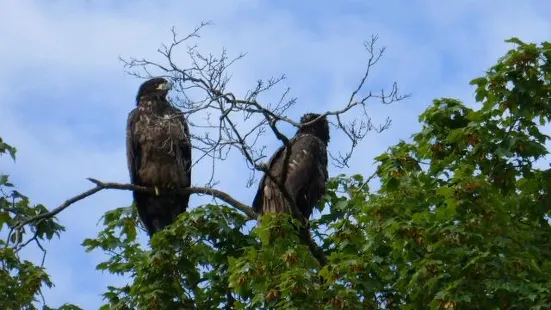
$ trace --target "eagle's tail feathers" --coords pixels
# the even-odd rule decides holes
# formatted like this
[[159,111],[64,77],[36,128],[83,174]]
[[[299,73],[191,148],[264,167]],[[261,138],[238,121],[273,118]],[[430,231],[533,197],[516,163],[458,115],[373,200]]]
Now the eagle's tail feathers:
[[150,195],[138,200],[136,204],[138,208],[141,220],[150,236],[162,230],[173,223],[181,213],[185,212],[187,205],[187,201],[182,201],[182,196],[164,195],[160,196]]

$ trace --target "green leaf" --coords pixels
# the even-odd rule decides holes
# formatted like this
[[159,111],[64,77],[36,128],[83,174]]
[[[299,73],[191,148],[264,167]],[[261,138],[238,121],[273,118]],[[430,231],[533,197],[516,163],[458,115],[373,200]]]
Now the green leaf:
[[520,39],[516,37],[513,37],[504,41],[507,43],[512,43],[517,44],[521,46],[525,46],[525,43],[520,40]]
[[4,224],[9,222],[11,219],[10,215],[6,212],[0,212],[0,230],[2,229]]

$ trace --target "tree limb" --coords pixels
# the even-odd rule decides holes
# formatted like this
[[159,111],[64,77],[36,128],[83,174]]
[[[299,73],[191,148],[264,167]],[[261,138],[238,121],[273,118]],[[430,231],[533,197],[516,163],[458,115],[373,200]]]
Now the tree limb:
[[[109,182],[103,182],[89,177],[88,180],[96,185],[96,186],[69,199],[56,208],[48,212],[36,215],[23,220],[14,225],[13,229],[18,229],[30,223],[53,217],[55,216],[73,204],[98,192],[105,189],[112,189],[136,191],[152,193],[156,193],[153,188],[129,184]],[[158,193],[161,195],[173,193],[192,194],[206,194],[216,198],[220,199],[247,215],[248,219],[255,220],[256,218],[256,213],[248,206],[240,202],[224,192],[215,189],[204,187],[190,187],[173,190],[166,190]]]
[[[105,189],[111,189],[137,191],[151,193],[155,193],[154,189],[148,187],[130,184],[110,182],[105,182],[92,178],[87,179],[97,186],[68,199],[59,206],[48,212],[42,213],[25,219],[18,222],[13,226],[12,230],[17,230],[31,223],[41,221],[55,216],[66,209],[73,204]],[[216,198],[220,199],[246,215],[248,220],[257,220],[257,214],[252,208],[240,202],[225,192],[211,188],[205,187],[189,187],[158,191],[160,195],[175,193],[188,194],[206,194]],[[304,240],[307,244],[311,251],[313,256],[319,261],[322,266],[326,264],[327,260],[323,252],[310,236],[302,236]],[[292,209],[291,212],[296,211]]]

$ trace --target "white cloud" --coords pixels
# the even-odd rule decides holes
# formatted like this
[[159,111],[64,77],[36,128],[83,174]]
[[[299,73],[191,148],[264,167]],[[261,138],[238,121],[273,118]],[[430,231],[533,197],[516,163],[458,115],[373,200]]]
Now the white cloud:
[[[4,165],[25,194],[51,208],[91,185],[84,179],[90,176],[113,181],[127,181],[124,139],[125,116],[134,105],[133,99],[139,81],[123,74],[118,56],[133,56],[157,59],[156,48],[170,39],[169,28],[174,25],[180,33],[188,32],[202,20],[214,20],[215,26],[206,29],[200,42],[201,51],[217,53],[224,45],[232,55],[248,51],[248,56],[233,68],[232,91],[242,94],[260,78],[286,73],[289,79],[284,82],[300,100],[290,113],[296,118],[307,110],[318,111],[337,107],[346,101],[362,74],[366,56],[361,44],[373,34],[380,34],[380,44],[388,47],[386,56],[374,70],[367,88],[377,90],[397,80],[403,91],[413,93],[411,100],[391,106],[369,105],[368,111],[376,123],[389,116],[393,119],[393,127],[382,135],[370,134],[359,147],[347,173],[368,173],[374,170],[372,158],[402,138],[406,139],[418,128],[417,117],[434,97],[456,97],[471,102],[472,88],[467,85],[468,80],[480,74],[510,47],[502,41],[515,34],[522,39],[540,41],[549,38],[551,23],[542,15],[544,2],[458,1],[444,4],[438,1],[404,2],[388,6],[349,1],[347,10],[321,10],[306,16],[283,4],[276,9],[263,2],[251,0],[194,2],[190,1],[120,1],[43,2],[29,1],[7,1],[0,14],[0,27],[10,48],[0,49],[0,134],[20,150],[17,165]],[[98,254],[85,254],[80,244],[83,238],[93,236],[97,230],[96,223],[103,211],[130,204],[130,192],[109,191],[93,196],[63,212],[59,218],[69,231],[48,245],[47,267],[58,286],[45,294],[50,303],[74,302],[86,308],[96,308],[101,302],[98,296],[113,278],[95,272],[93,268],[102,256]],[[218,165],[221,186],[245,202],[252,199],[255,188],[244,191],[243,160]],[[202,180],[209,166],[205,165],[194,172],[194,180]],[[331,149],[339,149],[343,139],[333,133]],[[270,137],[268,155],[276,148],[275,139]],[[281,93],[275,92],[264,100],[272,99]]]

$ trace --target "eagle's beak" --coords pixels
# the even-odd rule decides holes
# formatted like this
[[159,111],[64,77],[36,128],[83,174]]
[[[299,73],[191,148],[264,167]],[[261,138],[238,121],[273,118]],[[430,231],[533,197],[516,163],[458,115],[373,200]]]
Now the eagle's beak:
[[172,89],[172,84],[169,82],[164,83],[160,84],[157,88],[159,90],[165,91],[165,90],[167,91]]

